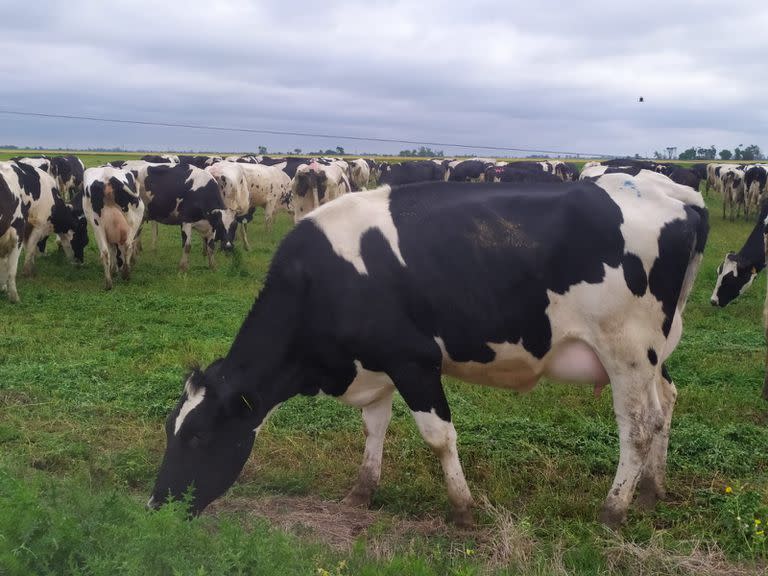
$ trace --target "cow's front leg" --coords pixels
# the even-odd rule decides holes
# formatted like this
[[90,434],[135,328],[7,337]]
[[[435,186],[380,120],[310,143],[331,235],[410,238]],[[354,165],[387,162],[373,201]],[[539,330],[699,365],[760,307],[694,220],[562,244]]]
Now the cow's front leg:
[[657,382],[657,393],[663,416],[663,426],[661,431],[654,434],[651,444],[650,451],[639,483],[638,490],[637,504],[641,507],[647,509],[653,508],[659,499],[663,499],[666,495],[664,486],[669,438],[672,415],[677,396],[677,390],[664,366],[661,377]]
[[215,270],[214,251],[215,253],[215,237],[211,231],[211,234],[204,237],[204,245],[208,261],[209,269]]
[[359,470],[357,483],[355,485],[343,500],[344,504],[360,507],[368,507],[372,500],[373,495],[379,484],[380,479],[382,458],[385,434],[391,419],[393,392],[391,391],[383,397],[370,404],[362,409],[362,414],[364,425],[364,432],[366,437],[363,461]]
[[466,527],[474,524],[472,496],[466,481],[458,455],[456,440],[457,436],[440,378],[440,370],[433,367],[441,365],[439,359],[435,359],[424,366],[411,364],[394,371],[390,376],[411,410],[416,423],[423,438],[440,460],[448,493],[448,498],[452,508],[452,521],[459,526]]
[[4,258],[0,258],[0,288],[5,289],[7,292],[10,303],[17,303],[20,301],[16,285],[16,277],[18,264],[21,248],[20,243],[16,242],[9,255]]
[[620,456],[617,471],[612,486],[600,512],[600,521],[611,528],[618,528],[625,520],[628,508],[646,463],[654,436],[661,433],[664,423],[664,418],[658,403],[650,401],[656,393],[657,379],[661,377],[653,367],[642,369],[628,364],[612,370],[607,366],[613,393],[614,410],[619,430],[620,448]]
[[189,265],[189,256],[191,249],[191,239],[192,225],[188,223],[181,224],[182,255],[179,265],[180,271],[184,272],[188,271]]

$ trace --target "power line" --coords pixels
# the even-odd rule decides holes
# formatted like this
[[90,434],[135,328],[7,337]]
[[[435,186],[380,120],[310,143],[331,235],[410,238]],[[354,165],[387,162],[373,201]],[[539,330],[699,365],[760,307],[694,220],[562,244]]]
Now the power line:
[[265,129],[239,128],[182,123],[160,122],[87,116],[6,110],[0,110],[0,114],[28,117],[48,118],[137,125],[161,127],[194,129],[214,131],[262,134],[343,140],[367,141],[372,142],[407,144],[425,146],[434,146],[501,151],[553,154],[594,157],[612,157],[616,155],[584,152],[578,152],[512,147],[433,142],[402,139],[398,139],[298,132]]

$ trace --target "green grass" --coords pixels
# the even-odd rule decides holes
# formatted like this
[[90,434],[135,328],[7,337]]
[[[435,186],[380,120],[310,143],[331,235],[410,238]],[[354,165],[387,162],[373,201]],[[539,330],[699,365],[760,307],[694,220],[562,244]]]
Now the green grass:
[[[319,568],[331,574],[619,573],[679,573],[682,558],[700,558],[704,546],[713,551],[702,560],[726,570],[737,566],[759,573],[768,558],[768,548],[754,527],[754,518],[768,523],[768,404],[760,399],[764,349],[761,313],[766,281],[761,277],[748,293],[724,310],[708,304],[717,265],[727,249],[738,249],[752,225],[721,221],[719,201],[710,197],[712,229],[704,263],[686,312],[684,338],[668,365],[679,390],[670,443],[667,501],[648,514],[633,510],[620,536],[610,534],[594,521],[617,465],[618,443],[609,390],[594,400],[591,388],[545,382],[526,396],[445,380],[459,436],[459,451],[474,496],[489,502],[479,513],[480,529],[466,533],[448,528],[435,534],[404,530],[400,526],[447,513],[448,505],[439,464],[422,441],[404,404],[398,399],[385,447],[382,485],[373,503],[381,520],[360,534],[350,550],[334,548],[298,529],[285,533],[234,504],[226,511],[186,522],[181,505],[153,514],[143,510],[164,447],[163,418],[179,396],[186,367],[195,360],[205,364],[225,353],[262,283],[272,253],[292,222],[282,214],[270,235],[258,220],[250,227],[252,250],[230,258],[217,253],[218,270],[209,271],[196,236],[187,275],[176,272],[181,250],[178,229],[163,227],[157,251],[144,250],[129,284],[118,279],[112,292],[104,292],[93,243],[88,248],[85,267],[74,268],[50,245],[34,279],[19,278],[20,306],[0,299],[0,574],[317,574]],[[354,482],[364,443],[359,413],[328,398],[296,398],[279,409],[262,432],[250,460],[228,499],[234,503],[291,495],[338,501]],[[86,158],[89,165],[103,162],[101,155]]]

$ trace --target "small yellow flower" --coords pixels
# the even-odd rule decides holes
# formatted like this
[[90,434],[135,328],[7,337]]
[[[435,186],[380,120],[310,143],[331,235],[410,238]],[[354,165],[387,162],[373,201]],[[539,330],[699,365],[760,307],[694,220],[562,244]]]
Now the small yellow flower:
[[756,532],[756,535],[761,536],[765,535],[764,534],[764,531],[762,530]]
[[726,494],[728,494],[732,493],[732,488],[730,486],[726,486],[725,491]]
[[755,519],[754,522],[756,526],[760,525],[762,523],[760,519]]
[[476,552],[472,549],[468,548],[465,551],[465,555],[468,556],[470,556],[474,554]]

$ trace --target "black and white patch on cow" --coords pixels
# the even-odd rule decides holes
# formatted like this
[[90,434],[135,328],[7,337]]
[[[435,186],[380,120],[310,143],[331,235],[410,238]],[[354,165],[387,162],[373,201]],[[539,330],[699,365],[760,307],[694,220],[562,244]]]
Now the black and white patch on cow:
[[340,198],[313,211],[288,234],[275,255],[263,289],[246,318],[227,356],[187,378],[183,394],[166,422],[167,446],[150,502],[154,507],[194,486],[192,511],[199,512],[233,483],[248,458],[259,427],[274,408],[294,395],[326,393],[361,409],[368,434],[358,480],[345,501],[354,504],[368,504],[379,481],[383,444],[395,389],[405,399],[424,438],[441,461],[455,520],[470,523],[472,498],[459,461],[451,412],[440,380],[443,373],[475,383],[517,390],[531,389],[542,376],[602,386],[611,382],[620,440],[619,466],[600,518],[611,526],[622,522],[638,483],[642,500],[650,503],[662,495],[669,428],[676,391],[663,365],[683,334],[681,316],[701,259],[708,228],[706,210],[699,194],[658,174],[644,174],[608,174],[593,182],[518,185],[430,182],[393,189],[388,186]]
[[220,242],[221,250],[232,250],[237,226],[236,212],[226,206],[219,186],[211,173],[188,164],[148,166],[139,172],[141,195],[146,205],[146,220],[163,224],[180,226],[182,239],[182,255],[179,266],[182,271],[188,270],[191,247],[191,233],[193,229],[199,232],[204,240],[209,267],[215,266],[213,253],[215,242]]
[[84,176],[83,210],[94,234],[103,268],[105,280],[105,289],[109,290],[113,287],[112,276],[113,272],[119,269],[124,280],[129,280],[133,259],[135,244],[144,216],[145,206],[136,189],[135,177],[131,172],[109,166],[86,169]]
[[349,178],[352,191],[360,191],[368,188],[371,172],[369,164],[362,157],[349,162]]
[[290,191],[286,196],[286,205],[288,210],[293,212],[295,223],[318,207],[331,201],[351,191],[351,186],[345,172],[341,166],[335,163],[322,164],[318,162],[313,162],[309,164],[303,164],[298,167],[295,175],[291,182]]
[[75,156],[56,156],[51,159],[50,168],[51,175],[55,178],[57,187],[62,197],[65,201],[70,201],[79,192],[83,192],[83,176],[85,167],[82,161]]

